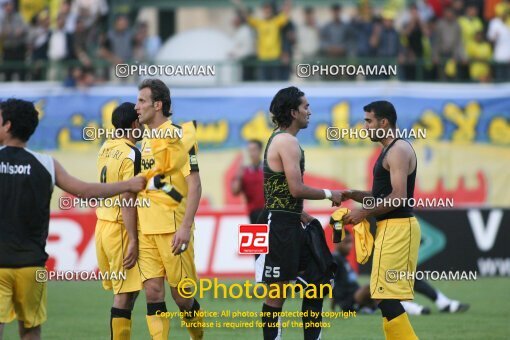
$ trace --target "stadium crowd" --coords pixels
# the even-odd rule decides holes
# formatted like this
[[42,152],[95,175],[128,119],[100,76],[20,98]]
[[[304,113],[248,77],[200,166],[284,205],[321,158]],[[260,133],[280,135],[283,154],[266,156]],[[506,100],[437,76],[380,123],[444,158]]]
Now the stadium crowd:
[[[242,65],[242,80],[289,80],[297,63],[350,64],[396,64],[400,65],[398,77],[402,80],[474,81],[479,82],[510,80],[510,0],[419,0],[413,3],[402,0],[389,0],[376,2],[381,7],[375,7],[370,0],[359,0],[356,7],[343,8],[340,4],[331,6],[329,15],[319,22],[316,8],[308,7],[292,10],[290,2],[286,1],[279,7],[275,1],[264,2],[259,12],[245,8],[240,0],[233,0],[237,14],[233,23],[235,30],[230,58]],[[161,39],[158,35],[150,36],[146,21],[132,24],[132,17],[122,14],[115,15],[113,20],[109,21],[109,8],[107,0],[0,0],[0,40],[2,63],[0,72],[3,80],[51,80],[64,78],[67,86],[87,86],[102,79],[112,79],[112,65],[128,62],[151,62],[161,45]]]

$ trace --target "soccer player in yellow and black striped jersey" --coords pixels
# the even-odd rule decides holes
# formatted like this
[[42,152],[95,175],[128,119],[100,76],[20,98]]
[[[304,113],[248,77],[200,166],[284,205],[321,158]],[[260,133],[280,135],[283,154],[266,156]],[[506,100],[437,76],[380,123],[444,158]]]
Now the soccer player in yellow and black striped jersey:
[[203,339],[202,319],[196,314],[200,309],[200,304],[193,298],[184,298],[177,290],[178,283],[184,278],[197,279],[194,261],[193,222],[201,194],[201,187],[196,158],[196,144],[193,125],[184,127],[173,124],[169,119],[171,104],[169,88],[161,81],[156,79],[147,79],[140,85],[136,108],[140,123],[146,124],[154,135],[142,141],[142,173],[149,178],[149,187],[161,189],[144,192],[151,200],[151,207],[138,207],[139,225],[139,265],[147,302],[147,323],[152,339],[167,339],[171,320],[156,315],[166,311],[164,279],[169,283],[173,299],[185,316],[185,322],[192,339]]
[[[138,250],[136,194],[124,193],[112,201],[121,203],[122,205],[104,206],[97,209],[96,214],[98,219],[95,232],[96,250],[99,269],[104,274],[119,278],[115,280],[103,280],[103,287],[108,290],[113,289],[114,297],[113,306],[111,310],[111,339],[116,340],[129,340],[131,332],[131,313],[136,298],[142,286],[137,260]],[[112,113],[112,123],[121,138],[109,139],[102,146],[98,155],[97,165],[99,181],[103,183],[112,183],[130,179],[140,173],[141,163],[141,154],[135,145],[137,141],[133,136],[133,131],[140,129],[137,113],[134,108],[135,104],[126,102],[117,107]],[[125,273],[125,279],[119,279],[121,272]]]

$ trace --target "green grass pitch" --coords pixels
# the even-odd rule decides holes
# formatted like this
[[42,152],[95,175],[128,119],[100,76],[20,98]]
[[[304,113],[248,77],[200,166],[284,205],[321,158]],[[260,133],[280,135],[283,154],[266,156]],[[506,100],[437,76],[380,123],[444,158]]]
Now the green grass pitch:
[[[411,321],[420,339],[510,339],[510,278],[479,278],[475,281],[453,281],[432,282],[433,286],[439,288],[448,296],[471,304],[471,309],[463,314],[440,314],[431,302],[418,295],[416,301],[431,307],[433,312],[427,316],[411,316]],[[109,314],[112,298],[111,292],[103,290],[100,282],[50,282],[48,288],[48,320],[43,326],[43,338],[51,340],[109,339]],[[323,339],[384,339],[379,313],[375,315],[359,315],[354,318],[330,320],[324,319],[332,326],[323,330]],[[234,311],[260,311],[262,302],[258,300],[242,299],[237,300],[215,299],[208,295],[199,300],[204,310],[215,311],[229,310]],[[249,340],[262,338],[261,329],[257,328],[228,329],[224,328],[206,329],[205,338],[210,339],[236,339]],[[145,299],[142,293],[138,299],[133,314],[132,340],[150,339],[145,320]],[[179,319],[171,319],[170,339],[189,339],[186,329],[180,327]],[[302,339],[302,330],[298,328],[286,328],[283,333],[283,339]],[[4,340],[17,339],[17,324],[13,322],[5,326]],[[300,301],[296,299],[287,301],[284,311],[300,310]],[[170,312],[177,310],[167,290],[167,305]],[[221,319],[212,321],[250,321],[253,319]],[[326,299],[324,311],[330,311],[330,302]],[[368,278],[362,276],[361,281],[366,282]]]

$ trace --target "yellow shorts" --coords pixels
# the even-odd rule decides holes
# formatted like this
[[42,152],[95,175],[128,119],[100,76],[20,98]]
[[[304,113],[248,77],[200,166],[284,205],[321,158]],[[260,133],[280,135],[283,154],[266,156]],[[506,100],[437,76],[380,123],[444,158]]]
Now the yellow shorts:
[[405,218],[389,219],[377,222],[373,261],[370,283],[371,298],[375,299],[387,299],[410,300],[414,299],[414,274],[416,270],[421,233],[419,224],[415,217]]
[[47,271],[44,267],[24,267],[22,268],[0,268],[0,323],[8,323],[17,318],[19,321],[23,321],[25,328],[32,328],[42,324],[47,318],[47,313],[46,309],[47,301],[47,286],[46,282],[36,282],[36,271],[41,270]]
[[127,250],[128,240],[128,236],[123,224],[102,220],[98,220],[96,225],[95,234],[96,250],[98,266],[100,271],[103,275],[109,275],[110,280],[103,280],[103,287],[107,290],[113,289],[114,294],[133,292],[138,291],[142,289],[142,283],[138,263],[132,268],[128,270],[124,269],[123,264],[124,256]]
[[197,278],[194,260],[194,243],[193,232],[194,228],[192,228],[190,241],[188,247],[183,253],[175,256],[172,252],[172,243],[175,233],[157,234],[142,234],[139,230],[139,263],[141,275],[143,281],[154,278],[161,277],[165,277],[171,287],[176,287],[181,280],[185,278],[190,278],[196,282]]

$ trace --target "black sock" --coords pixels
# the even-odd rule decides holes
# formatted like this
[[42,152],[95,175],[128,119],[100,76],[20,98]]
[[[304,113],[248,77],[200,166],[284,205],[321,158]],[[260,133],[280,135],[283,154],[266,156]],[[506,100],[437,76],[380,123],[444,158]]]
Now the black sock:
[[[321,332],[321,327],[317,325],[322,321],[322,317],[323,299],[311,299],[304,297],[302,303],[302,307],[303,317],[302,317],[304,333],[304,340],[312,339],[311,340],[319,339]],[[314,313],[314,317],[312,317],[312,310]]]
[[127,309],[121,309],[113,307],[111,309],[111,318],[122,318],[131,319],[131,310]]
[[147,303],[147,315],[155,315],[157,312],[162,313],[167,312],[166,304],[163,300],[163,302],[151,303]]
[[179,310],[184,313],[184,318],[190,319],[194,317],[195,317],[195,312],[197,312],[200,310],[200,306],[197,300],[195,298],[192,305],[193,306],[189,309],[191,310],[181,310],[183,309]]
[[424,295],[434,302],[437,300],[437,293],[435,290],[431,285],[426,282],[422,280],[415,280],[414,289],[417,292]]
[[264,340],[273,340],[277,338],[280,330],[278,326],[279,318],[282,308],[278,308],[269,306],[264,303],[262,310],[263,314],[262,318],[263,326],[263,334]]
[[390,321],[395,318],[404,313],[405,313],[405,310],[399,300],[393,299],[385,299],[380,302],[378,306],[381,310],[383,318],[384,317],[389,321]]

